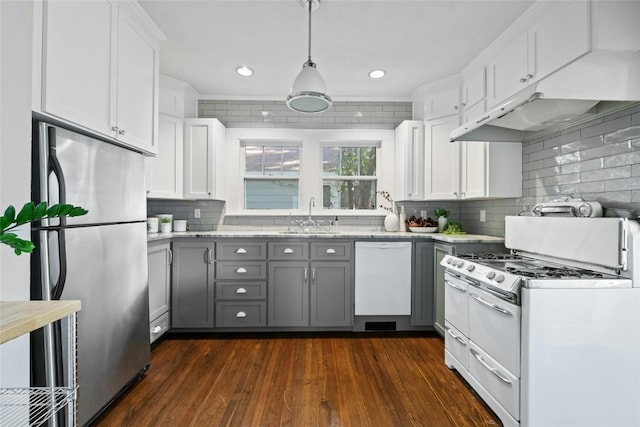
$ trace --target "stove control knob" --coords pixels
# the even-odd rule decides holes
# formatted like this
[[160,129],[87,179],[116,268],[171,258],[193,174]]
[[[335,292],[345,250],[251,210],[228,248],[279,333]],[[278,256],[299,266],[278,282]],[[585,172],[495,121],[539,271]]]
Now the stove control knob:
[[496,278],[495,279],[496,282],[501,283],[505,280],[505,276],[502,274],[498,274]]
[[452,263],[452,259],[451,258],[447,258],[446,261],[447,264],[451,264]]
[[486,275],[487,278],[489,279],[493,279],[496,275],[496,273],[492,271],[489,271]]
[[465,265],[464,261],[460,260],[457,263],[457,267],[461,268]]
[[467,267],[467,269],[470,273],[471,272],[475,269],[475,265],[471,264],[470,263]]

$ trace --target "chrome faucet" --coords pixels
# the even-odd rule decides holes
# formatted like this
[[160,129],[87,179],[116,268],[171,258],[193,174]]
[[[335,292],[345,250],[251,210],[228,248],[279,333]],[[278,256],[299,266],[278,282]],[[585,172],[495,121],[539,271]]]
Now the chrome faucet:
[[316,222],[312,219],[312,207],[315,207],[315,201],[314,197],[311,197],[309,203],[309,212],[308,219],[304,220],[301,224],[302,229],[308,229],[308,227],[315,227],[317,226]]

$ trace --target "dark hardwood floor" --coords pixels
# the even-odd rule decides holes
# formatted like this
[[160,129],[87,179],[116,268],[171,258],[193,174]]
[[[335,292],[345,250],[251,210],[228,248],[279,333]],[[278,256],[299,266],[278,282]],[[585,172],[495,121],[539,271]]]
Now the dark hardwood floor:
[[435,334],[404,334],[400,333],[366,334],[265,334],[233,334],[171,335],[153,347],[150,369],[144,378],[122,397],[95,422],[97,426],[372,426],[380,427],[395,426],[500,426],[500,422],[456,372],[448,370],[443,361],[443,340]]

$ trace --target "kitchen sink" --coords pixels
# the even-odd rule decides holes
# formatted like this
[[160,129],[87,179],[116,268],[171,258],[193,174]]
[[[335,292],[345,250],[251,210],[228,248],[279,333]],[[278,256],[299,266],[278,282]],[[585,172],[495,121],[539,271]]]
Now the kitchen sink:
[[325,230],[297,230],[293,231],[282,231],[278,232],[281,234],[296,235],[314,235],[318,234],[327,235],[339,234],[339,232],[337,231]]

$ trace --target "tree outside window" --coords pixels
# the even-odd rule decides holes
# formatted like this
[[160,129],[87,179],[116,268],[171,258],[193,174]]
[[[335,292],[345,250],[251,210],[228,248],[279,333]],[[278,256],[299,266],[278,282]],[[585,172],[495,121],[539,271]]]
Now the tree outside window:
[[323,179],[323,208],[328,209],[376,209],[377,176],[376,171],[376,147],[327,146],[322,149]]

